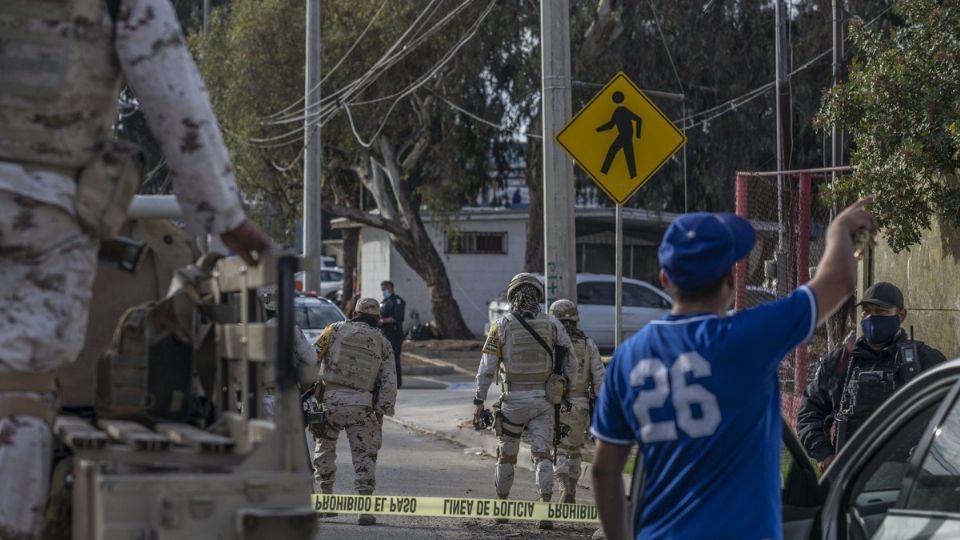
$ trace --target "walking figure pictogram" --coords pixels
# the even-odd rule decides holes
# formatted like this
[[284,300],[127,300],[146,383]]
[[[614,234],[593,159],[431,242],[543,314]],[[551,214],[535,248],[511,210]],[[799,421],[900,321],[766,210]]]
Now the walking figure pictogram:
[[[618,132],[606,155],[600,172],[607,175],[617,153],[623,151],[631,180],[636,177],[636,162],[633,145],[634,136],[639,140],[641,132],[642,119],[622,104],[624,100],[624,93],[617,91],[612,94],[612,100],[618,104],[611,117],[610,121],[596,128],[597,132],[607,131],[615,127]],[[633,129],[636,122],[636,130]]]

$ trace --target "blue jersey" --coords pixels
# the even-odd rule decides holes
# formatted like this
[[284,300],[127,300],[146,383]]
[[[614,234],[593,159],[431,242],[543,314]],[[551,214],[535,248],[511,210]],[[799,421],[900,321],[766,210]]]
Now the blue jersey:
[[777,365],[787,353],[810,337],[816,325],[816,298],[809,288],[801,287],[785,298],[728,316],[704,315],[669,316],[652,322],[618,348],[602,386],[593,420],[592,434],[604,442],[621,445],[640,444],[646,476],[642,509],[636,518],[638,539],[782,539],[780,478],[781,420]]

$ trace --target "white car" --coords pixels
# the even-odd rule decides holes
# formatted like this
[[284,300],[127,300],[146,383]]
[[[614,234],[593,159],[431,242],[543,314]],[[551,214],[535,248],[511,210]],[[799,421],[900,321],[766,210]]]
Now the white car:
[[346,316],[335,303],[327,299],[305,295],[298,295],[294,301],[295,323],[301,330],[311,344],[315,342],[325,328],[330,324],[346,320]]
[[[615,275],[580,273],[577,277],[577,304],[580,315],[580,327],[588,337],[592,338],[601,350],[612,350],[615,346]],[[672,308],[672,300],[666,293],[643,281],[629,278],[623,278],[623,338],[625,339],[637,332],[651,320],[659,319]],[[489,303],[488,314],[489,322],[485,330],[489,331],[489,326],[508,312],[510,305],[504,294]],[[542,276],[536,276],[542,280]]]
[[315,292],[317,296],[336,301],[338,291],[342,290],[343,278],[343,273],[342,269],[335,267],[324,267],[320,269],[321,281],[321,286],[319,291],[304,291],[303,280],[304,282],[304,272],[298,272],[295,276],[295,286],[298,291],[305,292]]

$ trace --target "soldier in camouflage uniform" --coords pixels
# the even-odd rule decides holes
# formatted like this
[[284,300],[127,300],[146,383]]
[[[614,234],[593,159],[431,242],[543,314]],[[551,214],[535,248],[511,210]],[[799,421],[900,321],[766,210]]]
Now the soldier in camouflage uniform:
[[571,300],[561,299],[556,301],[550,306],[549,313],[561,321],[573,345],[572,354],[576,359],[578,367],[576,385],[569,391],[569,399],[561,413],[561,424],[566,426],[566,432],[559,445],[554,471],[561,488],[561,503],[574,503],[578,481],[581,471],[581,455],[590,421],[591,403],[597,396],[604,377],[605,370],[597,345],[578,328],[579,314],[576,306]]
[[[317,378],[317,362],[316,351],[304,335],[299,327],[295,325],[294,340],[294,360],[298,370],[298,376],[301,387],[311,385]],[[277,285],[265,285],[258,290],[258,295],[268,316],[267,323],[275,323],[277,307]],[[275,373],[270,373],[264,382],[265,387],[264,404],[265,416],[270,419],[274,418],[276,402]]]
[[[551,448],[554,436],[555,408],[547,399],[546,384],[554,370],[553,357],[517,319],[521,318],[563,359],[562,370],[568,390],[576,384],[577,366],[575,358],[564,352],[571,350],[572,344],[559,320],[540,311],[540,304],[544,299],[543,286],[533,274],[521,273],[514,277],[508,286],[507,293],[512,311],[491,325],[483,350],[483,354],[476,378],[475,420],[479,417],[490,386],[499,373],[503,380],[497,421],[499,442],[495,480],[496,495],[502,499],[508,498],[513,482],[521,434],[525,428],[529,433],[532,457],[536,469],[536,479],[541,500],[550,502],[553,492],[553,470],[551,462]],[[541,521],[540,528],[551,528],[553,523]]]
[[0,364],[0,477],[7,489],[0,490],[0,538],[33,538],[44,510],[52,457],[53,371],[74,360],[82,347],[99,245],[89,221],[82,227],[76,201],[78,181],[100,151],[111,147],[112,125],[117,117],[117,94],[123,79],[135,93],[151,130],[160,144],[176,188],[188,233],[220,235],[225,244],[252,263],[251,251],[267,250],[270,240],[246,218],[234,180],[232,167],[201,79],[189,53],[170,0],[3,0],[0,5],[0,198]]
[[[311,424],[312,433],[317,440],[314,461],[315,477],[321,493],[332,493],[336,470],[336,446],[340,431],[346,431],[350,446],[355,475],[354,480],[355,490],[362,495],[371,495],[375,487],[375,473],[377,457],[382,441],[382,424],[384,416],[393,416],[397,390],[396,370],[391,345],[379,330],[380,304],[376,299],[364,298],[357,302],[354,319],[329,325],[315,343],[320,364],[320,378],[321,408],[326,414],[324,425]],[[372,515],[361,514],[358,520],[359,525],[374,525],[376,520]]]

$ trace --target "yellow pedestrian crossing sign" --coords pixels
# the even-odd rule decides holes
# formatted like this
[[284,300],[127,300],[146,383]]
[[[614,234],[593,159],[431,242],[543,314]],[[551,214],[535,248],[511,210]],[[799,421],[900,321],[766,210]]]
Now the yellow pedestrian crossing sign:
[[557,134],[556,140],[617,204],[623,204],[660,169],[663,164],[686,143],[686,137],[644,93],[621,71]]

